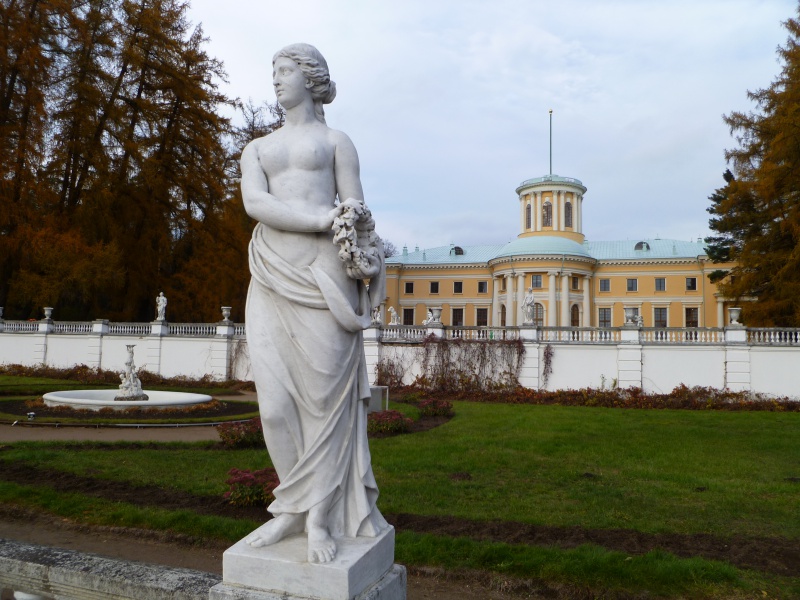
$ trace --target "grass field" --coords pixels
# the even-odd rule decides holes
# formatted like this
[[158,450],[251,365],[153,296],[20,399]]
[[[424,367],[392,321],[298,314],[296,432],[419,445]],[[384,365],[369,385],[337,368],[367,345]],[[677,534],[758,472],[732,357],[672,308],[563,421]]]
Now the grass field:
[[[379,503],[382,512],[454,517],[471,521],[511,521],[525,524],[630,530],[647,533],[702,534],[787,538],[800,544],[800,413],[667,411],[489,404],[458,402],[453,420],[425,433],[370,440],[374,467],[381,492]],[[781,577],[700,558],[681,558],[659,551],[634,556],[595,546],[572,548],[503,543],[400,531],[397,538],[397,561],[402,563],[488,571],[506,576],[533,579],[555,589],[591,590],[591,594],[647,592],[671,598],[800,597],[800,577]],[[38,443],[19,443],[3,447],[0,462],[24,461],[34,466],[138,485],[152,485],[210,496],[223,494],[229,468],[262,468],[267,462],[265,450],[220,450],[204,444],[140,448]],[[20,486],[0,478],[0,501],[42,510],[82,522],[165,529],[208,539],[237,540],[252,529],[254,522],[107,501],[78,494],[56,494],[46,486]],[[414,414],[414,410],[402,405],[396,407]]]

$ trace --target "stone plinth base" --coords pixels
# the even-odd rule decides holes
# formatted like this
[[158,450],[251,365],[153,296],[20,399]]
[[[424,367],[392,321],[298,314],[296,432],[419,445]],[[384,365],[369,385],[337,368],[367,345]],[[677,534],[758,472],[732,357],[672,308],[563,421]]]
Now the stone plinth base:
[[[348,600],[406,600],[407,577],[405,567],[396,564],[373,585],[369,587],[360,594]],[[285,592],[269,591],[264,591],[221,583],[210,589],[209,600],[317,600],[317,597],[289,595]]]
[[211,589],[209,600],[280,600],[287,599],[344,600],[401,600],[405,598],[405,569],[394,564],[394,529],[391,527],[378,537],[336,538],[337,554],[331,563],[317,564],[307,562],[307,538],[305,534],[294,535],[274,545],[258,548],[251,547],[241,540],[223,554],[223,583]]

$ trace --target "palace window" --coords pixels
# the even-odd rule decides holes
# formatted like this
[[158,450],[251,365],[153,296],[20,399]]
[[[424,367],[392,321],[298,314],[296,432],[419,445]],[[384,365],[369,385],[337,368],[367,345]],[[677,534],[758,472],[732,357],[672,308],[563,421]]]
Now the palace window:
[[542,275],[532,275],[531,278],[531,287],[535,289],[541,289],[542,287]]
[[412,282],[405,282],[405,294],[413,294],[414,292],[414,283]]
[[565,204],[565,227],[571,228],[573,225],[572,204],[568,200]]
[[526,229],[531,229],[532,225],[532,212],[531,205],[527,203],[525,210],[525,215]]
[[573,304],[571,308],[571,327],[580,327],[580,313],[578,305]]
[[599,291],[602,292],[609,292],[610,290],[610,279],[604,278],[606,279],[599,279]]
[[687,277],[686,280],[686,290],[689,291],[696,291],[697,289],[697,278],[695,277]]
[[547,200],[542,207],[542,223],[544,227],[552,227],[552,204]]
[[453,283],[453,290],[454,294],[462,294],[463,292],[463,282],[459,281],[457,281]]
[[451,322],[452,326],[464,326],[464,308],[452,308],[452,318]]
[[500,310],[500,326],[505,328],[506,324],[506,309],[505,305],[501,305]]
[[505,292],[506,290],[506,279],[505,277],[501,277],[500,280],[500,290],[501,292]]
[[478,293],[480,294],[484,294],[488,293],[488,282],[486,281],[478,281]]
[[628,278],[627,281],[627,291],[630,292],[637,292],[638,290],[638,280],[635,278]]
[[667,307],[655,307],[654,310],[654,326],[663,328],[667,327]]
[[657,277],[656,279],[655,277],[655,291],[665,291],[666,289],[666,279],[662,277],[662,278]]
[[611,327],[611,308],[598,308],[598,321],[599,327],[603,328],[607,328]]
[[488,308],[476,308],[476,325],[484,327],[488,325]]
[[439,292],[439,282],[437,281],[434,281],[430,282],[430,293],[433,294],[438,294]]
[[414,308],[403,308],[403,325],[407,325],[412,326],[414,325]]
[[544,306],[540,303],[535,303],[534,306],[533,322],[534,326],[541,327],[544,323]]
[[571,284],[572,290],[579,290],[579,277],[575,276],[571,276]]
[[685,327],[690,328],[694,328],[698,327],[699,319],[699,310],[697,307],[685,308]]

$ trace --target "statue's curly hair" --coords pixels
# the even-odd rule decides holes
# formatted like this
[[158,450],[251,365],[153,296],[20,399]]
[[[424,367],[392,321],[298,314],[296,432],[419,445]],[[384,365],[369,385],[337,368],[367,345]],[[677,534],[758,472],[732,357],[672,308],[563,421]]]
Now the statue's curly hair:
[[278,51],[273,58],[273,65],[278,58],[285,57],[295,62],[305,77],[312,82],[311,93],[314,102],[316,118],[325,124],[323,104],[330,104],[336,96],[336,85],[330,78],[327,62],[322,55],[314,46],[304,43],[295,43],[287,46]]

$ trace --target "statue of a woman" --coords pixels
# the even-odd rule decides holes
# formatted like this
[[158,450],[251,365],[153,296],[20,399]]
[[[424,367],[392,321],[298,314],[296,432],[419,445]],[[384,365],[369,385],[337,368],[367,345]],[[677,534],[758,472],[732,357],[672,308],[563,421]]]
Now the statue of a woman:
[[[278,101],[286,112],[284,126],[246,146],[241,159],[243,201],[248,214],[258,221],[250,245],[251,282],[246,307],[246,332],[266,444],[280,480],[269,510],[275,516],[245,540],[256,547],[275,543],[291,534],[308,531],[308,561],[329,562],[336,555],[335,537],[378,536],[388,525],[376,507],[378,491],[371,467],[366,430],[366,403],[370,395],[361,331],[370,326],[372,309],[385,299],[383,251],[364,203],[356,150],[347,135],[326,126],[322,104],[332,102],[336,92],[325,60],[314,46],[296,43],[279,51],[273,58],[273,83]],[[354,244],[354,230],[360,241],[370,237],[373,249],[364,253]],[[370,277],[369,293],[362,281]]]

